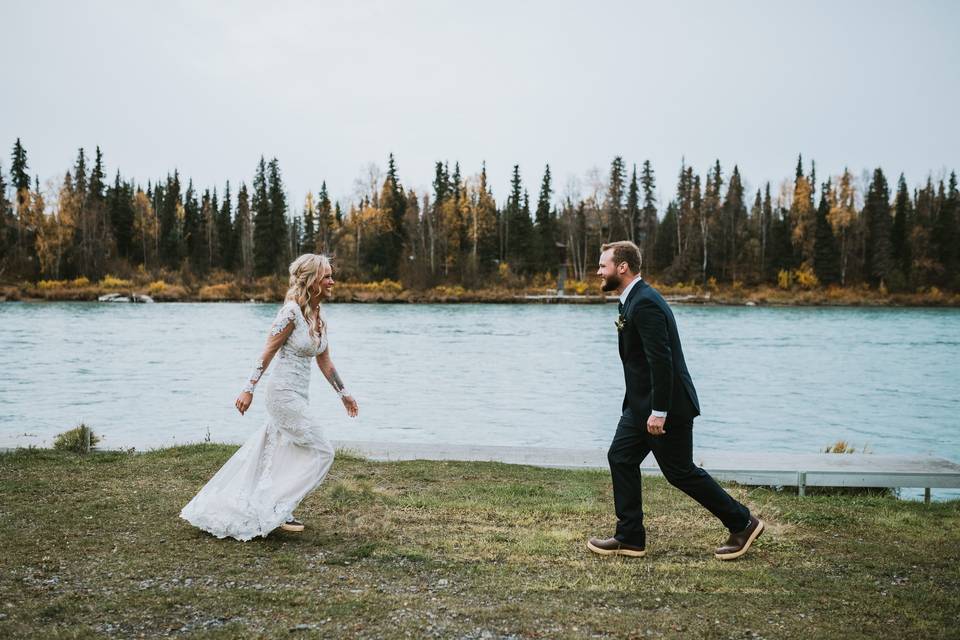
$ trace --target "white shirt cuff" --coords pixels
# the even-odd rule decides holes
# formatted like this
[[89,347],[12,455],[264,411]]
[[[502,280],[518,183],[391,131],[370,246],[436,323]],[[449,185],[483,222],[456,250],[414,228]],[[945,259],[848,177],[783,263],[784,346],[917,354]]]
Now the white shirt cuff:
[[667,412],[663,411],[652,410],[651,413],[652,416],[660,418],[666,418],[667,416]]

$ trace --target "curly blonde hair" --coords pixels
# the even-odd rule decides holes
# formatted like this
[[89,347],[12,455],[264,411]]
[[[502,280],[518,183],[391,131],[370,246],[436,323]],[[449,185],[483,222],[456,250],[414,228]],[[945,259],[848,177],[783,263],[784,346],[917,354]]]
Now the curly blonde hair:
[[319,297],[311,300],[309,289],[316,281],[320,279],[328,268],[332,269],[330,260],[327,256],[320,254],[305,254],[300,256],[292,262],[289,268],[289,288],[285,297],[285,301],[294,301],[299,305],[303,315],[308,322],[310,338],[318,344],[324,328],[324,321]]

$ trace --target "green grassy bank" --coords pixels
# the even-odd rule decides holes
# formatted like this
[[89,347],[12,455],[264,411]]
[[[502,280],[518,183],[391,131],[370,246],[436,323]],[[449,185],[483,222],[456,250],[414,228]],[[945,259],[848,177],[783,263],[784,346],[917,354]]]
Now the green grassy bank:
[[764,489],[730,488],[769,524],[767,531],[743,560],[722,564],[711,555],[725,533],[702,508],[658,478],[644,479],[649,535],[646,559],[599,558],[585,550],[585,538],[613,531],[609,475],[600,471],[556,470],[488,463],[425,462],[379,463],[340,455],[327,481],[297,512],[308,528],[301,534],[278,533],[247,543],[217,540],[177,519],[179,509],[236,448],[223,445],[195,445],[142,454],[100,453],[83,457],[49,450],[23,450],[0,455],[0,637],[47,637],[51,638],[188,636],[210,638],[261,637],[625,638],[634,637],[770,638],[877,637],[956,638],[960,627],[960,501],[924,505],[880,496],[820,496],[804,498]]

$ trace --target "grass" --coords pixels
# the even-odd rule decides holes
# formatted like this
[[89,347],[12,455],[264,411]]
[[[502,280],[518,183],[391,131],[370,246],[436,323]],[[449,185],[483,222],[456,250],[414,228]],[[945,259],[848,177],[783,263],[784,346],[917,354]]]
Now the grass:
[[675,637],[730,638],[874,638],[894,632],[899,637],[956,638],[960,622],[960,501],[924,505],[878,496],[829,496],[807,497],[733,486],[730,490],[768,522],[768,530],[740,562],[714,561],[711,551],[724,537],[721,527],[701,507],[656,477],[644,479],[649,555],[643,559],[599,558],[584,549],[587,536],[611,533],[613,522],[610,482],[605,472],[546,469],[491,463],[425,462],[379,463],[339,454],[329,478],[296,512],[308,527],[302,534],[275,533],[248,543],[218,540],[177,519],[178,511],[236,448],[223,445],[194,445],[141,454],[101,453],[84,456],[48,450],[21,450],[0,455],[0,637],[52,638],[186,636],[205,638],[270,637],[618,638]]

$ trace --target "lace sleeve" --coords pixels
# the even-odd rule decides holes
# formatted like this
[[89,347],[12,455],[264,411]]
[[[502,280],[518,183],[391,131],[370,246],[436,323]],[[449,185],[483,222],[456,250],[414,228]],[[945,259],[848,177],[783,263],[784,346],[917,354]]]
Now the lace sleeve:
[[275,355],[286,341],[295,328],[296,313],[292,307],[285,305],[279,312],[272,325],[262,353],[250,374],[242,392],[253,393],[257,384]]

